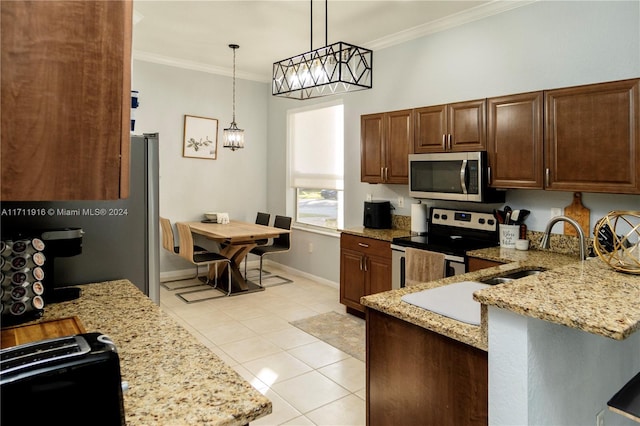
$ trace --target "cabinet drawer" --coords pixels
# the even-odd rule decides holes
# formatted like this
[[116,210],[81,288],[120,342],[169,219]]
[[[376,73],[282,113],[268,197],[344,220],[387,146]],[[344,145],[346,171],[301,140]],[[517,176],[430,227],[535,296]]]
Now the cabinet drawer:
[[341,236],[341,248],[354,250],[369,255],[387,257],[391,258],[391,252],[390,243],[387,241],[378,240],[370,238],[362,237],[343,233]]

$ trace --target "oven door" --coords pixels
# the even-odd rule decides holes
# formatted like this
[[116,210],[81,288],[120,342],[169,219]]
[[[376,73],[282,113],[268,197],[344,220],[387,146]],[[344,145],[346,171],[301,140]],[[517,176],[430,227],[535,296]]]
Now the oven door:
[[[405,247],[393,244],[391,245],[392,253],[392,289],[397,289],[405,287],[406,277],[406,266]],[[449,255],[445,255],[445,276],[448,277],[466,273],[466,266],[464,257]]]
[[397,289],[405,287],[405,264],[406,260],[405,255],[405,249],[404,247],[392,244],[391,246],[392,252],[392,289]]

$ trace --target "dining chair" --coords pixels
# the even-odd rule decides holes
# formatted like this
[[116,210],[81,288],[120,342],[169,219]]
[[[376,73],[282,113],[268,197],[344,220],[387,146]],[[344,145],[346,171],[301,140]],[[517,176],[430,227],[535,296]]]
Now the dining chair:
[[[175,244],[175,238],[170,220],[161,216],[159,219],[162,232],[162,244],[164,249],[171,253],[175,255],[179,255],[179,246]],[[205,248],[195,245],[193,247],[194,253],[208,252]],[[175,281],[190,280],[198,277],[198,269],[196,265],[196,272],[195,276],[179,280],[172,280]]]
[[[261,225],[268,226],[270,221],[270,213],[258,212],[256,218],[255,223]],[[256,244],[259,246],[267,244],[269,240],[267,239],[259,239],[261,240],[256,240]],[[244,261],[244,276],[247,277],[247,256],[245,256]]]
[[[290,250],[290,233],[284,233],[275,238],[273,238],[273,243],[255,247],[249,252],[260,257],[259,276],[259,283],[258,285],[262,287],[263,257],[267,255],[285,252]],[[273,226],[277,228],[291,230],[292,218],[290,217],[276,215]]]
[[[231,260],[221,254],[208,251],[200,252],[195,252],[193,238],[191,231],[188,225],[184,223],[176,223],[180,243],[179,248],[179,256],[196,265],[196,268],[201,265],[215,264],[215,276],[213,288],[216,288],[218,284],[218,263],[227,263],[228,283],[227,297],[231,292]],[[211,286],[211,278],[208,273],[206,284]]]

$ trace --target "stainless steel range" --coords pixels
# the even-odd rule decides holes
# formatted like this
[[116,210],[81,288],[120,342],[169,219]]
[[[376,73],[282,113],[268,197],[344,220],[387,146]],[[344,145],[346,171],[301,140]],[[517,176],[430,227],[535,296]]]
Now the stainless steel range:
[[447,277],[467,272],[467,251],[499,245],[498,228],[497,222],[492,213],[447,209],[434,207],[430,210],[428,233],[424,235],[394,238],[391,245],[393,261],[392,266],[392,289],[404,287],[405,279],[405,248],[410,247],[429,251],[445,253],[445,271]]

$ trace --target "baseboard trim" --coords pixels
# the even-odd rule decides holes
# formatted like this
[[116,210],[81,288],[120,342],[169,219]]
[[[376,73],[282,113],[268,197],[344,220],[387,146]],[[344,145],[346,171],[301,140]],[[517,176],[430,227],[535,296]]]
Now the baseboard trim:
[[[300,276],[334,288],[339,288],[339,283],[334,282],[291,267],[286,265],[275,262],[268,259],[263,260],[263,265],[267,270],[269,265],[273,265],[292,274]],[[186,269],[160,272],[160,282],[164,282],[187,278],[193,276],[195,271],[194,268]],[[247,265],[247,269],[258,268],[259,266],[259,260],[248,261]],[[206,267],[202,268],[199,268],[199,275],[206,274]],[[244,274],[244,264],[241,269]]]

